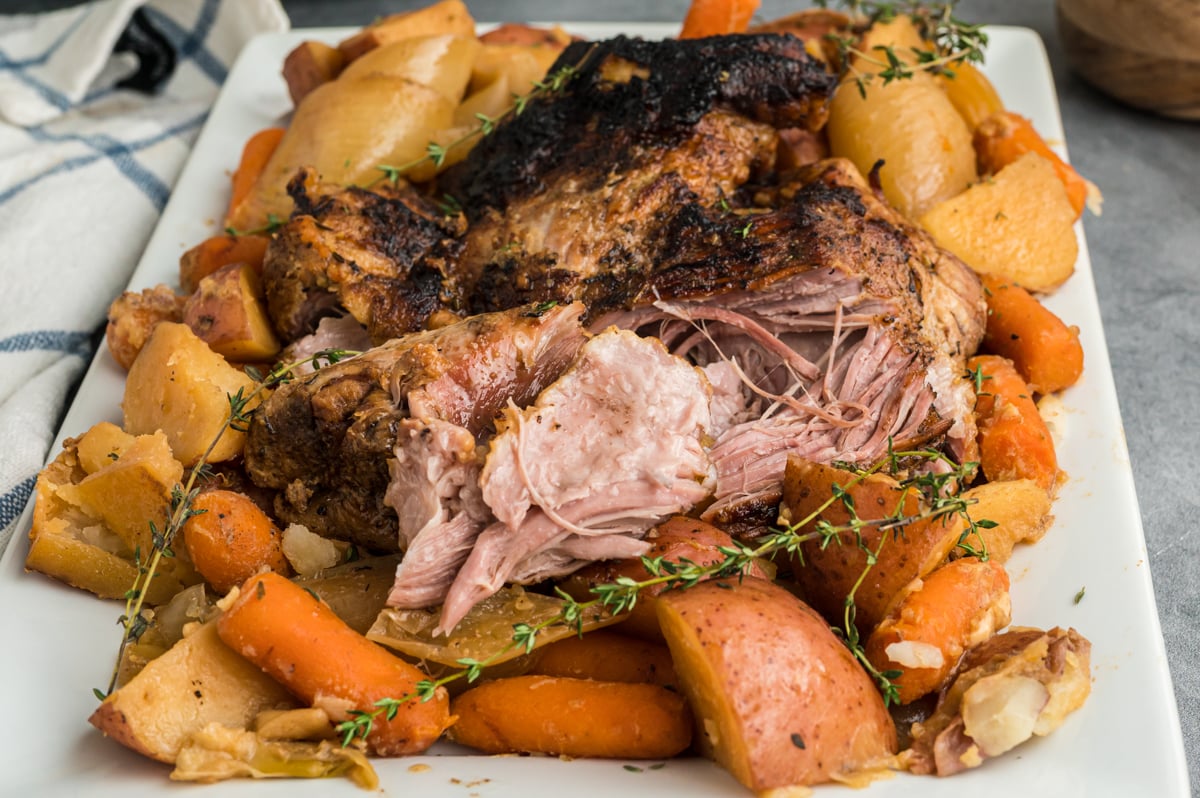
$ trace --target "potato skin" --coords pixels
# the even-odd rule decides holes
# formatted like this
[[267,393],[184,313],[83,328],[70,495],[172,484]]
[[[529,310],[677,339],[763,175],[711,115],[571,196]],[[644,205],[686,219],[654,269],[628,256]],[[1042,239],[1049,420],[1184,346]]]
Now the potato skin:
[[[709,565],[726,558],[719,548],[733,546],[733,541],[725,532],[706,522],[683,516],[675,516],[656,527],[648,538],[652,544],[645,556],[651,559],[662,557],[666,561],[678,563],[686,560],[698,565]],[[577,571],[560,585],[563,590],[578,600],[584,601],[594,597],[590,591],[594,586],[612,583],[623,576],[642,581],[651,577],[640,558],[595,562]],[[655,597],[665,589],[662,585],[644,589],[639,595],[637,603],[620,624],[620,633],[655,642],[662,642],[654,607]],[[757,576],[766,575],[756,563],[747,570],[749,574]]]
[[128,370],[156,326],[163,321],[180,322],[186,297],[177,295],[170,287],[161,284],[138,293],[127,291],[113,301],[108,310],[106,330],[106,342],[113,358],[123,369]]
[[893,722],[870,678],[818,614],[783,588],[765,580],[748,577],[739,582],[706,582],[684,591],[672,591],[659,596],[656,608],[684,690],[696,716],[697,746],[752,790],[819,783],[858,770],[895,752],[897,740]]
[[658,759],[674,756],[688,747],[692,734],[692,720],[685,700],[678,694],[656,685],[592,681],[584,679],[537,676],[522,676],[487,682],[455,698],[450,711],[459,718],[449,731],[452,740],[491,754],[528,752],[577,757],[632,759]]
[[89,722],[108,736],[129,748],[159,761],[174,762],[180,749],[192,735],[211,723],[245,729],[261,710],[292,708],[296,702],[280,685],[222,643],[217,635],[215,624],[211,623],[198,629],[149,664],[126,685],[113,692],[91,715]]
[[[956,516],[921,520],[907,525],[902,536],[872,526],[862,529],[863,542],[879,555],[855,594],[857,626],[865,637],[886,615],[894,599],[912,580],[928,574],[951,553],[963,529],[962,519]],[[786,466],[781,517],[794,524],[808,517],[833,496],[833,485],[842,485],[853,500],[860,519],[881,520],[902,505],[905,516],[915,516],[920,509],[915,490],[903,490],[892,477],[876,473],[852,486],[853,473],[792,457]],[[809,540],[802,545],[803,561],[794,563],[794,577],[803,590],[806,600],[832,624],[841,624],[844,612],[844,600],[868,566],[867,554],[857,546],[853,534],[844,531],[839,539],[822,548],[820,539]],[[836,525],[844,524],[850,519],[843,504],[835,501],[818,516]],[[801,531],[806,534],[815,528],[808,524]],[[880,549],[881,534],[889,536]]]

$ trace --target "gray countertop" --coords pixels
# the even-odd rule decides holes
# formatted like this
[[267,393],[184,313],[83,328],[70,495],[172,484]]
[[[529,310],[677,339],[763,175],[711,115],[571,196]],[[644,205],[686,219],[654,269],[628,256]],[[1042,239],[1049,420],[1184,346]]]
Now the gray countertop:
[[[1192,657],[1200,632],[1200,534],[1193,534],[1200,525],[1200,414],[1186,410],[1200,395],[1200,275],[1200,123],[1189,124],[1156,117],[1119,105],[1091,88],[1070,72],[1056,35],[1052,0],[962,0],[957,10],[963,19],[1024,26],[1036,30],[1045,41],[1055,78],[1072,161],[1103,190],[1106,200],[1102,217],[1085,216],[1085,228],[1135,476],[1154,584],[1187,750],[1194,794],[1200,794],[1200,661]],[[468,0],[474,16],[479,20],[681,21],[687,0]],[[424,0],[283,0],[295,27],[363,24],[382,14],[424,5]],[[764,0],[762,18],[781,16],[807,4]]]

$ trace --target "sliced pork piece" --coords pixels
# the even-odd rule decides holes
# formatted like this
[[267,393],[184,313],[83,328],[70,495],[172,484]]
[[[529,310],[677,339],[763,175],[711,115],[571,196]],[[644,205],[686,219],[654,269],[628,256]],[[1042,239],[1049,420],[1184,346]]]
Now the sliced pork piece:
[[687,510],[711,494],[715,473],[702,443],[710,423],[710,387],[699,370],[668,353],[661,342],[614,330],[598,335],[583,346],[577,361],[526,410],[510,403],[499,425],[480,477],[482,496],[497,520],[482,532],[446,595],[442,613],[442,628],[449,631],[474,605],[509,581],[533,582],[568,573],[587,561],[634,556],[645,551],[644,533],[665,518]]
[[[375,551],[393,552],[417,535],[411,527],[401,540],[395,508],[384,499],[391,477],[387,464],[395,455],[403,424],[408,447],[415,429],[417,443],[436,438],[425,430],[430,422],[439,421],[463,428],[472,441],[491,428],[494,418],[510,401],[528,404],[570,364],[586,338],[578,321],[584,309],[578,305],[528,307],[476,317],[436,330],[409,335],[281,386],[254,414],[249,428],[245,452],[247,471],[256,484],[281,491],[275,509],[282,520],[300,523],[325,536],[349,539]],[[466,458],[462,435],[453,435],[444,447],[431,446],[430,463]],[[441,478],[431,477],[425,483],[437,487]]]
[[[888,446],[943,446],[955,460],[974,459],[973,391],[965,376],[964,355],[975,350],[982,336],[985,301],[977,279],[961,261],[944,252],[877,197],[848,162],[833,159],[802,170],[794,183],[778,191],[779,208],[739,217],[692,205],[678,212],[658,253],[657,270],[638,288],[626,288],[625,308],[598,315],[595,326],[612,324],[661,337],[674,352],[706,366],[719,387],[713,456],[719,472],[716,498],[703,517],[736,532],[751,536],[773,522],[788,451],[822,462],[842,460],[868,464],[887,454]],[[741,382],[742,405],[730,390],[731,374]]]
[[372,190],[322,186],[311,168],[300,171],[288,186],[296,207],[291,219],[279,229],[268,247],[264,263],[263,280],[269,311],[277,331],[288,343],[315,331],[319,320],[343,309],[366,328],[375,344],[424,327],[431,314],[445,306],[446,275],[459,250],[458,236],[462,231],[462,217],[448,216],[406,184],[392,186],[385,182]]

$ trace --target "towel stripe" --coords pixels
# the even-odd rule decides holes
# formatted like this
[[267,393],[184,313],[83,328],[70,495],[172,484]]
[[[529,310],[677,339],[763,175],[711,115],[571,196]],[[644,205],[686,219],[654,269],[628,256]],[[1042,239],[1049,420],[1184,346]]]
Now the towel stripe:
[[91,333],[77,331],[39,330],[21,333],[0,340],[0,353],[10,353],[34,351],[53,351],[77,354],[87,357],[91,350]]
[[[61,162],[52,168],[17,183],[0,193],[0,205],[45,179],[60,174],[70,172],[89,165],[105,157],[112,157],[107,153],[75,157]],[[184,132],[200,126],[207,117],[207,111],[161,132],[151,137],[122,146],[122,152],[128,154],[139,151]]]
[[0,68],[8,71],[15,78],[38,93],[44,100],[62,111],[68,110],[72,102],[66,96],[24,71],[20,62],[12,60],[0,50]]
[[61,45],[75,32],[92,13],[96,9],[93,3],[80,8],[81,13],[76,16],[50,45],[47,49],[37,56],[20,59],[10,59],[0,50],[0,58],[6,66],[22,69],[32,66],[41,66],[48,62]]
[[0,496],[0,529],[4,529],[17,519],[23,511],[35,486],[37,475],[34,474],[21,481],[11,490]]
[[204,44],[215,22],[220,0],[205,0],[192,31],[184,29],[172,18],[152,7],[142,7],[145,13],[155,27],[168,39],[175,50],[179,62],[191,58],[195,62],[199,69],[218,85],[223,85],[228,72],[221,62]]

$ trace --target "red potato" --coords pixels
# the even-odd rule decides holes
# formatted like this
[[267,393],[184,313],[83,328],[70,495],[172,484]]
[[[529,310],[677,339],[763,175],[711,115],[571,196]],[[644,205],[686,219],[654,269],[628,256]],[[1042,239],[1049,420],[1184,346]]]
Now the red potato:
[[[651,559],[661,557],[670,562],[679,563],[686,560],[698,565],[712,565],[725,557],[720,548],[732,545],[732,539],[717,527],[702,521],[678,515],[656,527],[648,538],[654,542],[645,556]],[[634,559],[599,562],[580,569],[559,586],[577,600],[586,601],[595,598],[590,589],[598,585],[614,583],[618,578],[627,577],[640,581],[652,578],[640,559]],[[662,641],[654,606],[655,598],[665,589],[660,584],[642,591],[635,606],[620,626],[621,633],[653,641]],[[749,573],[760,576],[765,575],[756,565]]]
[[825,782],[880,764],[897,749],[894,724],[870,678],[820,616],[783,588],[763,579],[747,578],[740,582],[707,582],[687,590],[664,593],[657,601],[658,616],[682,684],[696,718],[697,744],[702,753],[728,769],[738,781],[755,791]]
[[187,301],[183,310],[183,321],[214,351],[233,362],[268,362],[278,354],[282,346],[271,325],[257,271],[249,265],[235,263],[223,267],[202,279],[196,291]]
[[349,720],[351,710],[372,711],[379,700],[412,697],[400,704],[392,720],[378,715],[365,740],[370,751],[380,756],[396,756],[424,752],[451,723],[448,694],[440,687],[428,702],[415,697],[417,683],[428,678],[423,672],[357,633],[311,593],[271,571],[252,577],[243,586],[240,595],[218,620],[218,633],[224,642],[287,687],[294,694],[311,705],[324,709],[335,722]]
[[283,66],[283,74],[293,105],[297,105],[315,88],[336,78],[345,66],[346,59],[342,52],[336,48],[317,41],[305,41],[292,50],[285,59]]
[[[868,557],[849,531],[823,547],[819,537],[802,544],[803,562],[795,562],[792,574],[812,606],[832,624],[841,625],[847,596],[866,572],[855,594],[856,624],[865,637],[886,615],[895,597],[913,580],[925,576],[945,560],[957,542],[963,528],[963,520],[956,516],[928,519],[908,524],[901,535],[891,531],[881,533],[877,526],[864,527],[861,532],[864,544],[877,554],[877,562],[868,568]],[[842,486],[852,499],[860,520],[881,520],[901,508],[905,516],[916,516],[921,510],[915,490],[902,488],[889,476],[877,473],[853,485],[854,473],[792,457],[786,466],[781,518],[794,525],[809,517],[834,495],[835,486]],[[850,517],[842,501],[834,501],[816,517],[838,526],[847,523]],[[800,534],[811,534],[815,529],[815,521],[800,528]]]
[[688,747],[692,734],[692,719],[683,697],[657,685],[607,682],[540,676],[525,676],[489,681],[455,698],[452,709],[457,718],[450,735],[457,742],[491,754],[512,753],[541,753],[561,756],[630,759],[659,759],[674,756]]

